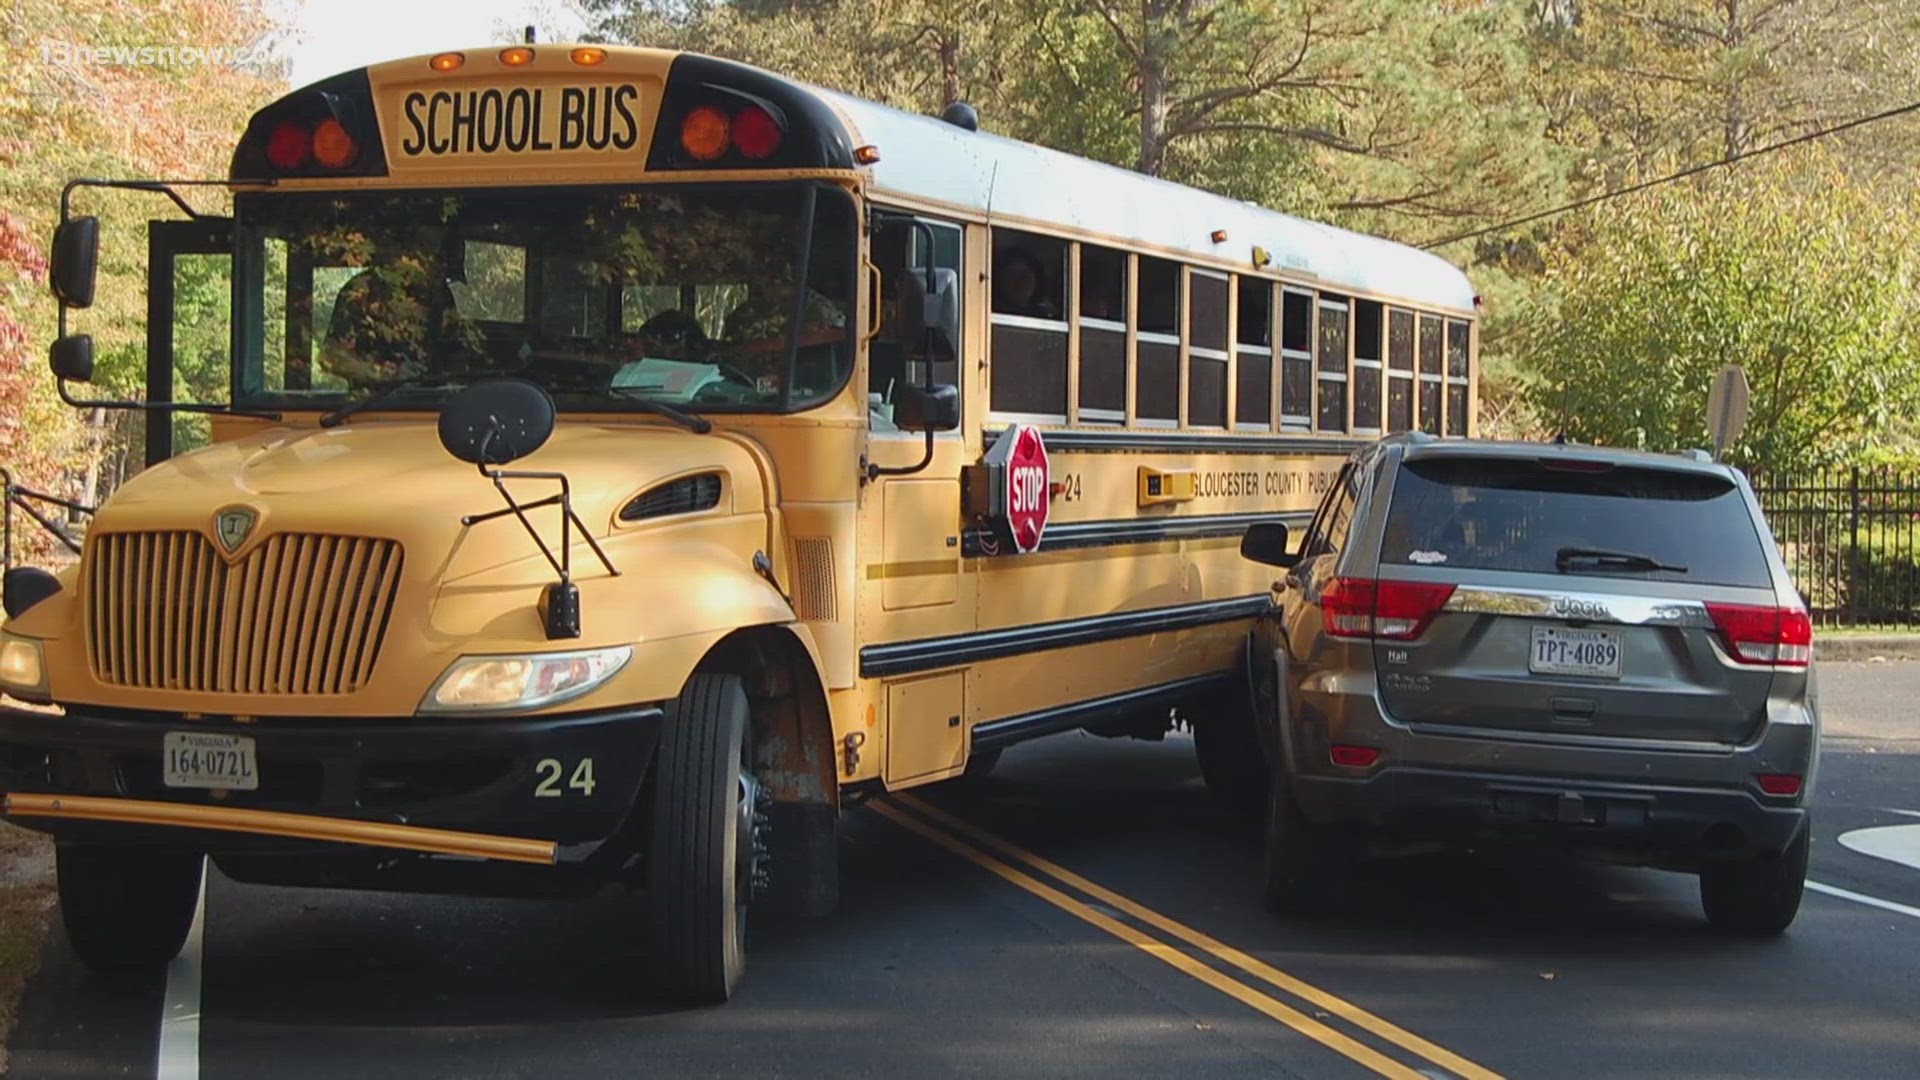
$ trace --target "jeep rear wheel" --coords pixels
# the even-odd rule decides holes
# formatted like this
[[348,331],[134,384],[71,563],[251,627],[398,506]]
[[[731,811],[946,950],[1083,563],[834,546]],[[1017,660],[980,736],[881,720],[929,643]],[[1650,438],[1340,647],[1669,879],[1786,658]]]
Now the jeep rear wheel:
[[1308,917],[1338,914],[1350,897],[1352,876],[1356,861],[1350,853],[1341,849],[1328,831],[1306,818],[1282,777],[1271,781],[1265,842],[1265,901],[1270,914],[1286,917]]
[[1748,933],[1775,934],[1782,932],[1794,921],[1802,898],[1809,854],[1811,821],[1805,822],[1793,841],[1781,853],[1706,867],[1700,878],[1701,899],[1708,921],[1717,928]]
[[110,845],[59,843],[56,850],[56,867],[62,922],[73,951],[88,968],[102,974],[138,973],[164,968],[180,952],[190,932],[204,881],[204,858],[201,854]]
[[739,678],[729,675],[696,675],[690,680],[664,722],[656,767],[647,868],[647,931],[659,992],[672,1003],[690,1005],[718,1004],[729,1000],[744,971],[746,916],[749,902],[765,871],[766,793],[754,776],[748,756],[749,703]]

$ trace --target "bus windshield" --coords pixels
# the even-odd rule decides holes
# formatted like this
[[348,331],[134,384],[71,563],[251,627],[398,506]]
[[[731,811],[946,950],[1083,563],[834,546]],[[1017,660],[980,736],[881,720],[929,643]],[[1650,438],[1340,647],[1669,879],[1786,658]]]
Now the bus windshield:
[[394,392],[412,408],[488,377],[518,377],[544,385],[562,409],[616,411],[625,403],[649,400],[698,411],[790,411],[819,404],[843,387],[853,364],[856,231],[852,199],[841,190],[810,183],[595,191],[259,194],[238,199],[238,364],[234,400],[239,407],[331,407]]

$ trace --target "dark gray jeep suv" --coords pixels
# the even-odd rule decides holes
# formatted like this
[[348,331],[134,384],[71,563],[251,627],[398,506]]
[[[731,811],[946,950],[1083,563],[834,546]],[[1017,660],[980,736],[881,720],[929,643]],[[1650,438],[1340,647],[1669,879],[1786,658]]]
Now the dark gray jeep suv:
[[1466,842],[1493,834],[1545,840],[1608,860],[1699,873],[1706,916],[1715,926],[1773,933],[1792,923],[1800,901],[1810,838],[1806,797],[1817,761],[1818,729],[1810,624],[1745,477],[1700,455],[1671,456],[1570,445],[1443,441],[1420,435],[1391,437],[1354,454],[1292,553],[1282,524],[1254,526],[1242,541],[1245,557],[1288,569],[1248,646],[1257,744],[1267,764],[1267,894],[1274,910],[1304,914],[1336,902],[1353,857],[1374,842]]

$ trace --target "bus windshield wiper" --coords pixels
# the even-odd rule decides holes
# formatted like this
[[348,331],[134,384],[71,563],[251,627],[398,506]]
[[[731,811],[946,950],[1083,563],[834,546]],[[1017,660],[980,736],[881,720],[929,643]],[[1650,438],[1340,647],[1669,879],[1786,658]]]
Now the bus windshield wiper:
[[415,377],[391,384],[381,392],[360,401],[344,405],[320,416],[319,425],[326,428],[337,426],[357,413],[376,408],[384,408],[404,403],[408,399],[425,390],[441,391],[458,389],[459,385],[447,380],[441,375]]
[[708,434],[712,429],[712,423],[704,417],[689,413],[659,401],[642,398],[633,398],[630,403],[640,411],[664,417],[680,425],[697,434]]
[[1556,568],[1564,573],[1577,564],[1600,570],[1659,571],[1683,574],[1688,573],[1688,567],[1665,563],[1651,556],[1636,553],[1584,547],[1561,547],[1556,554]]

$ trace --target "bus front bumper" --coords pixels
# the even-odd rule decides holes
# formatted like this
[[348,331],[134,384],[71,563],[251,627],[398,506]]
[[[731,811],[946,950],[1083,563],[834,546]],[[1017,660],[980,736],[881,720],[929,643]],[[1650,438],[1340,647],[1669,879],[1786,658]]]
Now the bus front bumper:
[[[455,859],[542,865],[584,863],[626,829],[658,739],[662,710],[651,707],[562,716],[457,719],[333,720],[323,718],[185,719],[175,714],[105,714],[80,706],[63,715],[0,707],[0,818],[65,840],[161,845],[231,856],[418,854]],[[164,762],[166,736],[179,731],[250,739],[257,788],[217,791],[169,785]]]

